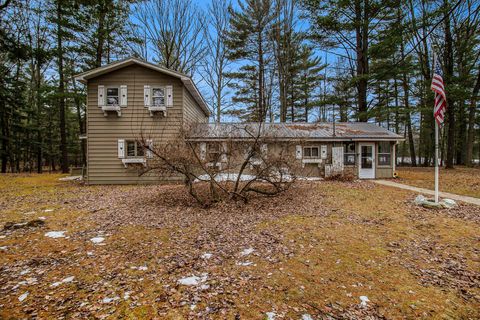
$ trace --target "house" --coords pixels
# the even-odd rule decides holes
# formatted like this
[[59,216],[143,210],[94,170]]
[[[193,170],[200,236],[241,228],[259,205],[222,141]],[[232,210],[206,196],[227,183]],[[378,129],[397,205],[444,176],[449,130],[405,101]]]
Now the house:
[[148,137],[147,143],[153,146],[157,142],[173,141],[186,126],[190,128],[188,139],[197,143],[203,154],[220,149],[223,141],[242,141],[251,138],[245,134],[245,127],[261,130],[263,135],[271,138],[269,145],[265,144],[264,151],[268,152],[275,149],[276,145],[287,141],[293,146],[291,152],[309,175],[322,176],[348,171],[362,179],[388,178],[393,176],[395,169],[395,145],[402,137],[376,125],[368,123],[346,123],[236,124],[229,123],[213,124],[208,123],[210,114],[206,103],[191,78],[185,75],[133,57],[79,74],[75,78],[87,86],[86,130],[87,144],[87,164],[86,183],[91,184],[121,184],[166,182],[181,178],[173,176],[159,177],[153,174],[139,176],[137,166],[147,166],[152,155],[150,151],[141,147],[138,142],[139,138]]

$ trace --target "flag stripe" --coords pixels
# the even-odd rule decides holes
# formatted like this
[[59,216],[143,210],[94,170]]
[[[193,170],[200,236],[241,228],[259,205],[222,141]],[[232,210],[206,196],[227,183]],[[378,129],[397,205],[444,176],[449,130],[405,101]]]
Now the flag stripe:
[[446,96],[443,79],[440,66],[437,60],[435,58],[434,67],[434,72],[431,85],[431,90],[435,92],[434,109],[434,117],[438,124],[440,125],[444,122],[444,118],[445,112],[447,106],[446,101]]

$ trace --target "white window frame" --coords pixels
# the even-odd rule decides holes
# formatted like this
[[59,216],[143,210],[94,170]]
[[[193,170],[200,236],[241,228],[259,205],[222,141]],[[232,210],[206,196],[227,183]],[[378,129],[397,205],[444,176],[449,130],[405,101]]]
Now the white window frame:
[[[137,140],[130,140],[126,139],[125,142],[125,158],[131,158],[129,159],[136,158],[145,158],[146,156],[146,151]],[[134,143],[134,155],[129,155],[129,143]],[[141,148],[143,154],[139,155],[138,152],[139,148]]]
[[[320,159],[321,157],[320,150],[320,146],[304,146],[302,149],[303,154],[303,158],[306,159]],[[313,154],[312,150],[315,149],[317,150],[317,155],[315,156],[311,155]],[[307,156],[305,151],[308,150],[306,149],[310,150],[310,156]]]
[[[167,102],[166,99],[167,99],[166,94],[166,87],[164,86],[151,86],[150,91],[150,106],[153,107],[166,107]],[[157,105],[154,103],[155,99],[154,92],[155,89],[161,89],[163,92],[163,104]]]
[[[344,165],[347,166],[355,166],[357,162],[356,152],[357,148],[356,143],[354,142],[344,142],[343,149],[344,147]],[[347,145],[351,145],[349,144],[353,144],[354,148],[354,151],[352,152],[348,152]],[[353,163],[347,163],[347,161],[346,160],[348,156],[352,156],[352,154],[354,159]]]
[[[215,165],[216,164],[221,163],[223,150],[221,143],[208,143],[206,147],[206,158],[209,164]],[[210,158],[210,154],[218,154],[218,156],[214,159]],[[212,146],[214,146],[218,147],[218,153],[215,149],[215,152],[212,152]]]
[[[392,165],[392,146],[390,142],[391,141],[380,141],[378,142],[377,143],[377,165],[380,167],[391,167]],[[383,143],[389,146],[388,147],[389,152],[380,152],[380,144],[382,144]],[[380,162],[380,158],[383,156],[387,156],[389,159],[389,160],[388,164]]]
[[[105,97],[104,106],[120,106],[121,102],[120,100],[121,98],[121,88],[118,86],[105,86]],[[109,98],[108,91],[110,89],[116,89],[117,91],[117,104],[109,104],[108,101],[108,96]]]

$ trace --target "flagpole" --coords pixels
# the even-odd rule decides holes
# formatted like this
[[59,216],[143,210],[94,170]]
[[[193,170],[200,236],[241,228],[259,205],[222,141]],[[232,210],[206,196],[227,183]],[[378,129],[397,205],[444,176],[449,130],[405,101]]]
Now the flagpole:
[[439,125],[434,116],[435,128],[435,203],[439,203]]

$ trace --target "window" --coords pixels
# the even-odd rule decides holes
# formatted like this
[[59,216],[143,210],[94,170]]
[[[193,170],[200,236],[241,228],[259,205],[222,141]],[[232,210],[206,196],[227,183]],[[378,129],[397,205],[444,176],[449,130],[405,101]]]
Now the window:
[[378,145],[378,165],[382,165],[387,166],[391,165],[391,147],[390,142],[379,142]]
[[366,169],[372,169],[373,167],[373,146],[367,146],[363,145],[362,147],[361,145],[361,168]]
[[119,88],[107,88],[106,104],[109,105],[119,105]]
[[166,89],[157,87],[152,89],[152,106],[165,106],[165,90]]
[[303,150],[303,157],[306,158],[319,158],[319,147],[304,147]]
[[355,151],[355,143],[353,142],[348,142],[344,144],[344,164],[347,165],[355,165],[356,154]]
[[127,141],[127,157],[143,157],[144,155],[144,149],[140,143],[136,141]]
[[207,150],[207,158],[208,162],[215,163],[220,162],[221,160],[221,151],[220,144],[216,143],[212,144],[209,144]]

